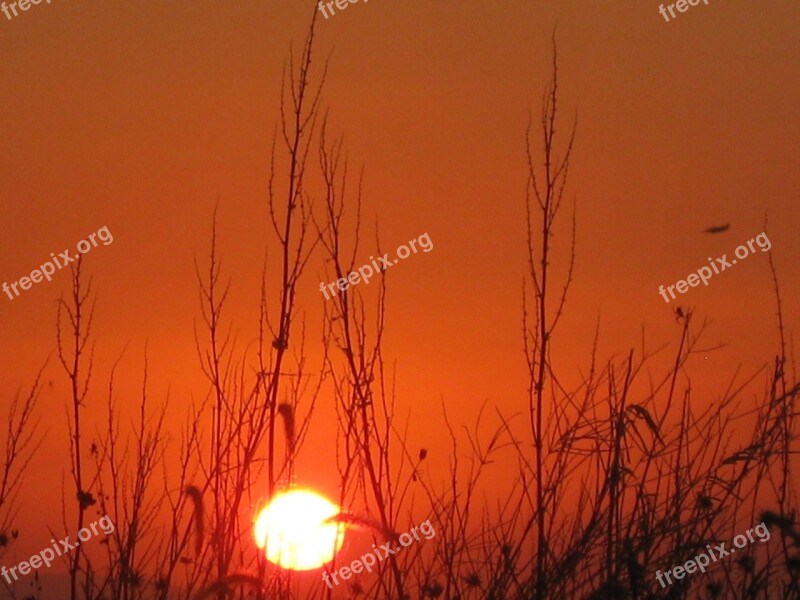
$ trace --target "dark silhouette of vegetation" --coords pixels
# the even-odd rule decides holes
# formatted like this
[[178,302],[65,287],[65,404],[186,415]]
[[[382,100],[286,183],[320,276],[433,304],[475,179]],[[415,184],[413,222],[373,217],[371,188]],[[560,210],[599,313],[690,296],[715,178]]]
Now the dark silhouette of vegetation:
[[[166,400],[154,409],[148,397],[146,356],[141,394],[132,423],[122,419],[114,383],[119,357],[109,377],[104,427],[88,446],[85,420],[92,376],[91,285],[83,286],[81,260],[73,268],[72,297],[58,303],[57,354],[70,385],[69,412],[70,485],[63,488],[63,525],[68,531],[83,528],[88,510],[109,515],[117,527],[98,554],[80,547],[65,557],[70,583],[69,600],[204,598],[308,599],[350,597],[398,600],[409,598],[536,600],[690,598],[799,598],[800,540],[792,465],[798,383],[787,349],[778,277],[770,255],[777,307],[779,343],[772,368],[733,379],[713,402],[694,397],[691,359],[699,352],[704,325],[690,308],[677,312],[676,346],[667,371],[658,374],[653,363],[665,350],[638,349],[603,361],[596,350],[599,327],[581,382],[570,388],[553,358],[560,320],[566,316],[576,256],[577,217],[563,218],[576,125],[562,138],[557,52],[553,43],[552,77],[544,94],[540,119],[526,131],[528,182],[525,198],[527,253],[521,317],[529,386],[514,416],[483,408],[474,425],[463,429],[443,407],[442,427],[452,446],[447,473],[429,470],[428,449],[410,447],[406,433],[412,417],[400,418],[382,347],[387,324],[388,281],[384,273],[376,286],[352,288],[323,303],[322,361],[315,369],[307,364],[304,315],[297,296],[310,263],[320,260],[330,281],[354,271],[362,241],[362,170],[354,186],[342,138],[331,139],[321,95],[328,66],[312,69],[316,12],[298,61],[291,55],[284,71],[280,119],[271,151],[267,212],[273,230],[262,272],[257,342],[241,351],[226,312],[229,284],[224,275],[215,210],[207,265],[196,265],[202,309],[196,337],[199,362],[208,382],[208,397],[193,404],[177,441],[165,431]],[[253,542],[252,523],[256,511],[275,493],[293,484],[295,466],[323,389],[337,413],[336,460],[340,481],[341,521],[383,543],[413,523],[429,518],[438,535],[408,548],[334,590],[268,564]],[[13,524],[24,466],[36,444],[35,411],[41,372],[25,400],[15,399],[10,412],[0,493],[0,555],[18,536]],[[752,544],[709,569],[661,587],[654,574],[685,562],[710,544],[726,542],[762,520],[772,532],[770,543]],[[555,231],[572,232],[566,248],[554,245]],[[512,465],[514,481],[498,473]]]

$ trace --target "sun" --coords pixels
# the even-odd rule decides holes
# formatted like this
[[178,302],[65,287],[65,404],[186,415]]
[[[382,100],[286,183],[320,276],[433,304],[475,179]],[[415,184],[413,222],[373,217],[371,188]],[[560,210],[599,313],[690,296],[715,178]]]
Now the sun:
[[255,543],[260,550],[266,548],[267,560],[285,569],[298,570],[308,570],[318,568],[331,561],[335,555],[342,547],[344,534],[344,524],[325,521],[341,512],[340,508],[313,490],[295,488],[290,490],[277,493],[271,502],[259,512],[255,520],[254,529]]

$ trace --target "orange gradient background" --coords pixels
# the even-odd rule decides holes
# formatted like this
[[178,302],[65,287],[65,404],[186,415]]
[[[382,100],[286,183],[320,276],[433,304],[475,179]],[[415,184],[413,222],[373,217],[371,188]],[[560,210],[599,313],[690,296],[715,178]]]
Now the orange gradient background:
[[[650,350],[675,341],[679,328],[672,311],[676,305],[695,307],[697,319],[709,318],[704,347],[725,346],[691,361],[695,402],[714,402],[739,367],[745,376],[770,363],[777,348],[775,302],[766,254],[758,252],[667,306],[657,292],[762,232],[765,213],[789,328],[798,328],[800,217],[800,119],[800,4],[792,0],[711,0],[665,24],[656,2],[372,0],[318,21],[315,73],[332,57],[323,96],[331,131],[343,134],[353,170],[365,165],[363,220],[366,232],[378,225],[384,253],[427,231],[435,249],[411,256],[389,271],[388,326],[384,350],[393,371],[400,417],[409,416],[409,446],[429,449],[432,474],[448,465],[449,441],[443,433],[442,406],[458,425],[473,423],[483,402],[510,415],[524,410],[526,385],[521,326],[521,288],[525,270],[525,129],[531,112],[538,119],[541,97],[551,72],[551,31],[557,25],[563,134],[576,114],[578,129],[567,200],[577,202],[578,237],[575,281],[560,332],[552,346],[553,362],[570,385],[586,370],[598,322],[601,360],[641,346],[643,329]],[[126,347],[117,385],[122,402],[132,409],[140,394],[145,346],[149,357],[149,390],[154,407],[170,399],[167,424],[176,435],[192,400],[203,400],[208,388],[198,364],[193,333],[200,316],[194,261],[206,269],[213,209],[218,202],[219,251],[232,286],[226,313],[242,349],[256,338],[261,267],[266,246],[276,256],[266,205],[269,148],[279,118],[280,74],[290,46],[301,47],[313,4],[266,2],[52,0],[9,21],[0,15],[0,137],[4,153],[0,165],[0,281],[13,282],[105,225],[115,240],[85,256],[96,294],[94,377],[86,410],[102,418],[110,366]],[[21,499],[19,561],[48,544],[48,525],[60,533],[58,496],[69,469],[66,378],[52,355],[40,404],[42,447],[29,467]],[[5,411],[16,388],[26,387],[55,346],[55,299],[69,290],[69,274],[63,270],[12,301],[0,294],[0,391]],[[298,481],[336,499],[333,410],[324,395],[297,463]],[[307,269],[298,301],[306,320],[309,367],[318,366],[324,264],[319,256]],[[563,267],[570,232],[556,230],[556,267]],[[363,236],[359,265],[377,252],[372,234]],[[730,231],[714,236],[701,233],[705,227],[730,222]]]

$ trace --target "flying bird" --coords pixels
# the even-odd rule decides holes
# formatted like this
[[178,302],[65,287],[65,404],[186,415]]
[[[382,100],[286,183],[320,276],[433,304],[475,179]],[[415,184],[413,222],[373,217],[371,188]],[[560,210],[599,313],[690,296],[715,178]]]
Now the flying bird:
[[724,224],[726,225],[708,227],[708,228],[703,231],[706,233],[720,233],[725,231],[729,229],[730,225],[731,224]]

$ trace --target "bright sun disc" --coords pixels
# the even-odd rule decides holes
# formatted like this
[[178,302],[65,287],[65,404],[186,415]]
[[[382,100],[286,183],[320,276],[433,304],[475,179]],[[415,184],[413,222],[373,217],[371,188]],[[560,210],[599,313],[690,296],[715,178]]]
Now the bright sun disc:
[[309,489],[294,489],[276,494],[272,502],[259,512],[254,523],[254,534],[257,547],[261,549],[266,548],[266,558],[272,563],[286,569],[299,570],[308,570],[318,568],[331,561],[335,553],[340,550],[343,543],[344,524],[324,521],[342,512],[338,507],[319,494]]

